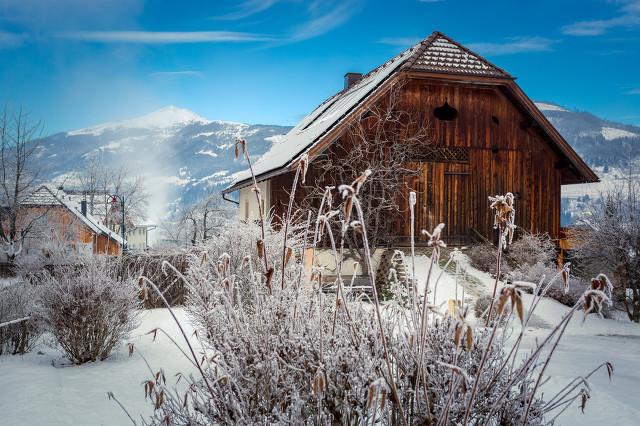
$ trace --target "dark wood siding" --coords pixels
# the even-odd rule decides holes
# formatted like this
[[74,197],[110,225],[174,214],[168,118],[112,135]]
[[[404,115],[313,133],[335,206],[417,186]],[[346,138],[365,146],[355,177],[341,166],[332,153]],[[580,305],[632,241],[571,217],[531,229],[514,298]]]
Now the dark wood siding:
[[[516,197],[516,225],[530,232],[547,232],[554,238],[558,237],[560,229],[560,193],[562,168],[559,155],[552,147],[541,131],[531,124],[531,120],[510,100],[499,86],[484,86],[467,83],[449,83],[438,80],[412,79],[403,88],[403,101],[408,107],[413,108],[430,117],[433,128],[433,142],[440,148],[458,148],[465,151],[465,158],[448,161],[417,159],[408,165],[421,172],[408,181],[406,191],[415,190],[418,196],[416,235],[420,235],[420,229],[431,229],[440,222],[445,222],[447,238],[455,239],[474,230],[491,240],[494,238],[493,217],[489,209],[488,196],[513,192]],[[288,173],[271,179],[271,201],[276,214],[280,215],[286,210],[294,174]],[[457,118],[452,121],[440,121],[433,116],[433,110],[446,102],[457,110]],[[397,223],[397,234],[407,237],[411,232],[408,210]],[[297,202],[303,195],[301,190],[296,196]]]

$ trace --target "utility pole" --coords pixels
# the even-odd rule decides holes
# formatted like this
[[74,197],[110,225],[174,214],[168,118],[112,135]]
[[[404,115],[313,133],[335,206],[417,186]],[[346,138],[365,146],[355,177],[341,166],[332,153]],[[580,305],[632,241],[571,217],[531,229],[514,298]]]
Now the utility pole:
[[111,196],[113,201],[118,200],[121,205],[121,227],[122,247],[122,255],[126,254],[125,253],[126,230],[125,213],[125,197],[121,195],[113,194]]

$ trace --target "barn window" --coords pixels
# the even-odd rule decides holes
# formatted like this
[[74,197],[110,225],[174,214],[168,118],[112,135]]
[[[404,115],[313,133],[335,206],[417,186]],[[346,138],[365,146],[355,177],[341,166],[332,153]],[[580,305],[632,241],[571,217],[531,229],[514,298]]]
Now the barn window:
[[500,123],[499,118],[494,115],[492,115],[491,118],[493,123],[497,125],[501,124]]
[[438,119],[442,121],[452,121],[457,117],[458,111],[454,108],[449,105],[447,100],[445,100],[445,103],[441,106],[434,109],[434,116]]

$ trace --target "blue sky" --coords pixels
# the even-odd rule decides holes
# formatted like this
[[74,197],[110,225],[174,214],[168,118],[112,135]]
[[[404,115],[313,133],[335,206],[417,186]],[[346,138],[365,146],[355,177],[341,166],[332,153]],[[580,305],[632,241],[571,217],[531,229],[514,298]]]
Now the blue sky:
[[208,118],[270,124],[292,124],[341,87],[345,71],[366,72],[437,29],[480,53],[515,76],[523,89],[534,99],[552,101],[618,121],[640,125],[640,0],[551,0],[529,1],[394,0],[382,1],[346,0],[251,0],[235,2],[211,1],[109,0],[0,0],[0,103],[23,106],[44,123],[46,133],[83,127],[102,122],[131,117],[171,104],[192,110]]

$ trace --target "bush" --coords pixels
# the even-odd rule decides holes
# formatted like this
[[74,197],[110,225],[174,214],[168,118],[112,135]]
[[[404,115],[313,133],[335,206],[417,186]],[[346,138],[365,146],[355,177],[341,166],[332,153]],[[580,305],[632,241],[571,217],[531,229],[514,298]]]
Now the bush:
[[137,281],[129,277],[118,278],[116,259],[95,256],[84,258],[81,263],[74,265],[59,265],[53,268],[53,272],[44,274],[40,279],[42,286],[39,302],[41,319],[55,338],[70,360],[77,364],[106,359],[116,345],[122,341],[135,326],[139,304],[138,300]]
[[[31,316],[34,312],[36,305],[36,288],[28,282],[17,281],[0,288],[0,323],[8,322],[14,320]],[[41,325],[38,320],[32,317],[30,319],[2,327],[0,327],[0,355],[5,354],[23,354],[31,350],[42,333]]]
[[[496,272],[497,253],[497,248],[491,244],[487,243],[473,245],[466,253],[472,266],[481,271],[490,273],[490,274],[495,276]],[[510,269],[507,263],[503,262],[501,266],[501,273],[504,274],[508,273]]]
[[533,234],[525,233],[508,247],[506,257],[511,262],[513,267],[523,267],[532,265],[538,263],[545,265],[550,265],[555,263],[556,255],[556,248],[554,243],[551,239],[548,234]]
[[[233,277],[233,292],[249,307],[255,299],[255,285],[256,275],[260,275],[263,270],[263,262],[257,255],[256,242],[261,238],[261,228],[254,222],[247,222],[236,219],[228,221],[217,236],[206,241],[198,248],[192,251],[187,257],[187,269],[186,276],[190,284],[188,287],[186,308],[193,320],[210,334],[214,332],[209,324],[211,320],[209,313],[211,309],[216,309],[216,302],[212,296],[217,289],[212,287],[219,275],[219,262],[222,256],[228,260],[228,271]],[[275,229],[267,223],[264,247],[268,261],[273,265],[280,266],[282,261],[283,233]],[[292,226],[287,245],[291,247],[299,246],[301,238],[297,233],[298,226]],[[272,280],[273,286],[279,286],[281,281],[280,268],[277,268]],[[289,264],[294,264],[293,259]]]
[[[126,276],[138,276],[143,275],[155,284],[160,290],[170,306],[180,306],[184,304],[186,296],[186,290],[184,285],[184,281],[181,276],[186,274],[188,265],[186,253],[159,253],[155,254],[137,253],[126,257],[121,263],[121,269],[120,274]],[[154,292],[147,292],[142,306],[147,309],[162,308],[166,307],[159,295]],[[163,267],[165,261],[173,265],[175,269]]]

